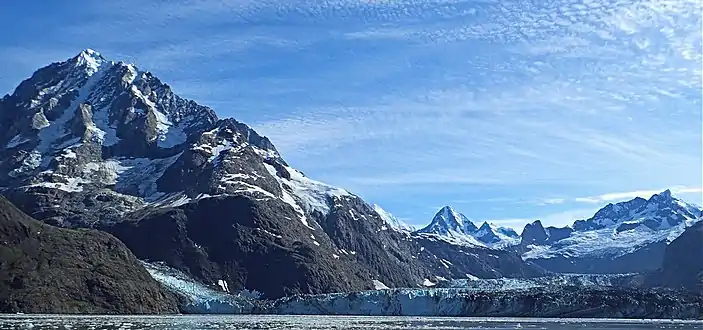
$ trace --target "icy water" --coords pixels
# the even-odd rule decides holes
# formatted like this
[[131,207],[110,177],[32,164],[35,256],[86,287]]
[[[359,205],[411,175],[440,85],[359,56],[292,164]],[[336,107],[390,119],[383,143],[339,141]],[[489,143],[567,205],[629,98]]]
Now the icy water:
[[220,329],[230,329],[234,330],[253,329],[270,330],[277,329],[313,330],[356,329],[380,329],[384,330],[407,329],[439,330],[460,329],[623,329],[703,329],[703,322],[672,321],[666,320],[647,320],[637,321],[615,320],[555,319],[517,319],[495,318],[435,318],[413,317],[351,317],[329,316],[147,316],[49,316],[6,315],[0,317],[0,330],[11,329],[31,329],[36,330],[51,329],[94,330],[103,329],[138,330],[147,329],[151,330]]

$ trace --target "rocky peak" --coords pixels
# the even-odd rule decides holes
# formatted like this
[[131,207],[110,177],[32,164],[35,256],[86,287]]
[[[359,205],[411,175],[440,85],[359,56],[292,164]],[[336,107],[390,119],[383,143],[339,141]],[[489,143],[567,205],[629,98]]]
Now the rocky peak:
[[539,219],[526,225],[525,226],[521,234],[521,245],[525,246],[532,245],[548,245],[569,237],[574,230],[569,227],[558,228],[551,226],[545,228]]
[[453,234],[451,233],[457,234],[470,235],[477,231],[476,226],[466,217],[449,206],[445,206],[439,210],[433,218],[432,222],[427,226],[419,230],[419,232],[426,233],[432,233],[442,235]]
[[486,243],[498,243],[501,239],[494,231],[492,227],[488,222],[484,222],[474,235],[479,241]]
[[547,241],[548,235],[540,220],[537,220],[533,222],[526,225],[523,230],[522,235],[521,241],[523,245],[538,244],[542,244]]
[[670,189],[666,189],[666,190],[660,193],[656,194],[653,195],[650,199],[660,198],[665,199],[671,199],[673,198],[672,193]]
[[101,66],[108,61],[99,53],[91,49],[85,49],[78,54],[69,61],[73,63],[75,67],[83,69],[90,75],[91,75],[98,71]]

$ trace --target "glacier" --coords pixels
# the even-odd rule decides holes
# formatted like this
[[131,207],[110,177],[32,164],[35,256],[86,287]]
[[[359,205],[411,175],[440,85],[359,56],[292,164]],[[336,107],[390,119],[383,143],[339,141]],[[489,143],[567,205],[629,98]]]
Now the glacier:
[[221,282],[216,285],[220,285],[223,291],[219,291],[195,280],[186,274],[162,263],[150,263],[142,260],[143,265],[152,277],[163,285],[168,289],[182,297],[185,301],[181,307],[182,311],[186,313],[197,314],[248,314],[254,312],[256,304],[257,294],[250,294],[246,291],[235,294],[229,294],[227,288]]
[[206,285],[191,278],[186,274],[160,263],[141,262],[156,280],[183,298],[182,312],[193,314],[267,314],[290,315],[351,315],[374,316],[455,316],[509,317],[581,317],[626,318],[663,318],[696,319],[703,315],[703,296],[687,295],[665,290],[643,290],[631,288],[615,288],[635,276],[631,274],[609,275],[586,275],[578,274],[558,275],[532,279],[472,279],[439,282],[437,287],[424,289],[384,289],[356,292],[310,295],[296,295],[275,300],[263,300],[259,294],[245,290],[230,294],[229,288],[221,283]]

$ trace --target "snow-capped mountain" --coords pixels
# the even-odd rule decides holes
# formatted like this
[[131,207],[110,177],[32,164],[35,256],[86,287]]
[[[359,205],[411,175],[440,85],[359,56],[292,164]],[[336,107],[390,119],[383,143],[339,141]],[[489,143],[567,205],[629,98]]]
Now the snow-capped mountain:
[[417,231],[417,233],[432,234],[442,237],[451,242],[459,244],[471,244],[479,246],[494,247],[501,247],[514,245],[519,243],[519,235],[513,230],[509,228],[500,227],[484,222],[479,228],[464,215],[456,211],[449,206],[445,206],[438,211],[429,225]]
[[651,271],[661,266],[666,246],[684,232],[688,227],[701,220],[703,209],[685,202],[672,196],[671,191],[667,190],[648,199],[636,198],[628,201],[607,205],[595,213],[593,217],[575,222],[573,228],[543,228],[540,222],[527,225],[522,235],[523,258],[534,262],[549,270],[563,272],[621,273]]
[[417,231],[419,233],[437,234],[437,235],[460,239],[465,239],[469,242],[473,241],[471,234],[475,232],[478,228],[466,217],[462,214],[457,212],[449,206],[445,206],[436,213],[429,225]]
[[599,210],[592,218],[586,220],[576,221],[573,226],[576,231],[582,231],[600,229],[617,225],[618,231],[622,231],[632,229],[638,226],[644,226],[653,230],[659,230],[675,227],[687,221],[698,218],[701,214],[701,209],[695,206],[673,197],[670,190],[666,190],[658,194],[654,194],[649,200],[638,197],[629,201],[613,204],[612,203]]
[[270,141],[236,119],[219,119],[213,110],[177,96],[170,87],[148,72],[126,63],[109,61],[95,51],[87,50],[70,59],[44,67],[20,84],[13,93],[0,99],[0,188],[13,203],[38,220],[65,227],[91,227],[106,230],[121,239],[139,259],[162,262],[209,285],[237,290],[243,288],[258,290],[271,297],[293,294],[371,289],[381,284],[391,287],[415,287],[434,277],[461,278],[470,273],[480,277],[529,276],[541,274],[539,268],[524,262],[512,252],[456,246],[425,237],[408,235],[401,224],[348,191],[310,179],[284,161]]
[[511,229],[499,227],[484,221],[479,228],[465,216],[448,206],[441,209],[435,216],[429,225],[417,231],[416,234],[433,235],[448,243],[463,246],[482,246],[520,252],[524,260],[532,262],[548,270],[561,273],[628,273],[652,271],[660,267],[667,244],[677,238],[688,227],[703,218],[703,209],[674,197],[668,189],[647,199],[638,197],[631,200],[607,205],[595,213],[591,218],[576,221],[572,227],[544,227],[539,220],[527,224],[520,235]]

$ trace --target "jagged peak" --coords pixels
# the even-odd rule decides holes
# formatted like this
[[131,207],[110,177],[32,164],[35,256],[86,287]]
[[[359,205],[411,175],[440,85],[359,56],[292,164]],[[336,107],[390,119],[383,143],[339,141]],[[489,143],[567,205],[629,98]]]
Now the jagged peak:
[[460,213],[455,210],[450,206],[444,206],[438,211],[433,220],[438,220],[445,221],[454,222],[462,228],[464,228],[471,221]]
[[419,230],[419,232],[437,233],[444,234],[451,232],[458,232],[462,234],[470,234],[476,231],[476,227],[474,223],[470,221],[467,217],[453,209],[451,206],[444,206],[436,213],[429,225]]
[[102,65],[108,61],[98,52],[89,48],[82,51],[71,59],[76,67],[82,67],[86,69],[89,75],[91,75],[99,70]]
[[652,202],[653,201],[664,201],[677,199],[672,195],[671,189],[667,189],[662,192],[655,194],[654,194],[650,197],[648,201]]
[[96,59],[100,59],[104,60],[104,57],[98,52],[90,48],[87,48],[83,50],[76,56],[79,57]]
[[524,226],[523,230],[523,234],[527,231],[534,230],[538,230],[544,232],[546,232],[546,228],[543,225],[541,221],[541,220],[538,219],[530,223],[528,223]]
[[488,230],[492,232],[492,226],[486,221],[484,221],[482,225],[479,227],[479,231],[486,230]]
[[438,211],[441,212],[454,212],[454,210],[451,206],[447,205],[445,206],[444,206]]

